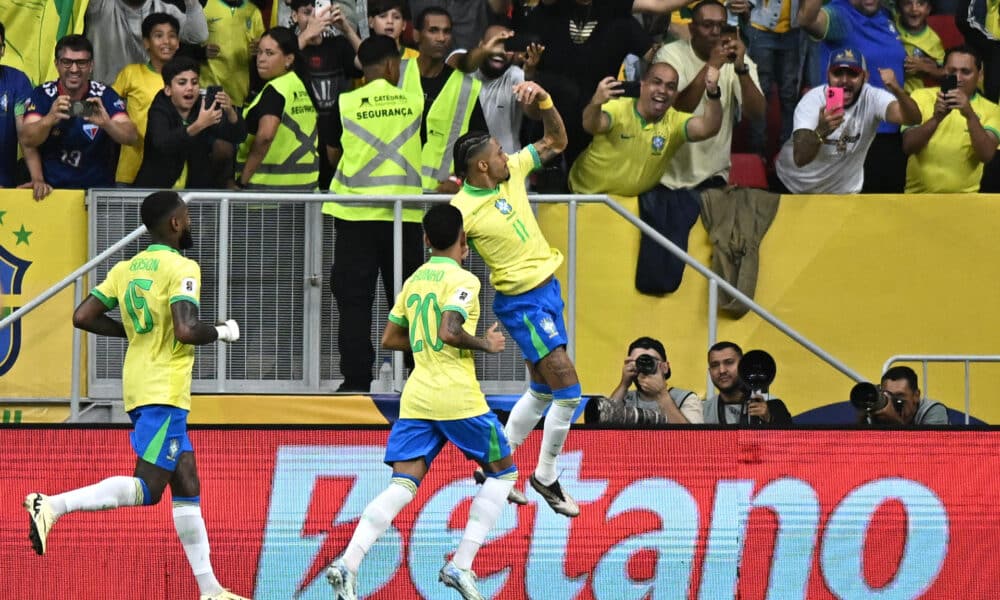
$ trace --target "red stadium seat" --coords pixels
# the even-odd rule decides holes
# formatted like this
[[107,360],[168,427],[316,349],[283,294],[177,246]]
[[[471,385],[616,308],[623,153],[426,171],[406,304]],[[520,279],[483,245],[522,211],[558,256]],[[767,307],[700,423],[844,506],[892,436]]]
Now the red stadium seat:
[[941,40],[945,50],[958,45],[964,44],[964,37],[955,24],[955,17],[952,15],[940,14],[938,15],[930,15],[928,18],[928,25],[937,33]]
[[753,153],[732,153],[731,158],[731,166],[729,180],[731,185],[764,189],[769,189],[765,163],[762,157]]

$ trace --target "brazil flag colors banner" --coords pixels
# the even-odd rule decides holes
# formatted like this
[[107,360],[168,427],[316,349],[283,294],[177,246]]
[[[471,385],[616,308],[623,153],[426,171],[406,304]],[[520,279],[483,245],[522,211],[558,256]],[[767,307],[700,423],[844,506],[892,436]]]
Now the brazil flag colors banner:
[[[83,192],[58,190],[41,202],[33,201],[31,190],[5,190],[0,209],[0,317],[5,317],[85,263],[87,256],[87,219]],[[0,331],[0,396],[26,398],[68,397],[70,392],[73,296],[70,286],[20,320]]]
[[56,79],[54,52],[56,42],[65,35],[73,33],[83,33],[84,17],[88,0],[0,0],[0,18],[6,29],[6,47],[2,62],[25,72],[34,85],[38,85],[46,81]]

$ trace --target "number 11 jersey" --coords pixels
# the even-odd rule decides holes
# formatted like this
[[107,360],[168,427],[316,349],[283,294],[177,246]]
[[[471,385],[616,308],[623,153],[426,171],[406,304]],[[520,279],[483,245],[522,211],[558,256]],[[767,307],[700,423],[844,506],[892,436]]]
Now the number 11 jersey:
[[123,369],[123,399],[126,412],[140,406],[155,404],[190,410],[191,397],[190,392],[195,347],[176,341],[171,307],[173,303],[184,301],[199,305],[201,280],[199,265],[167,245],[153,244],[129,260],[119,262],[112,269],[105,280],[90,292],[110,309],[119,307],[123,324],[129,341]]

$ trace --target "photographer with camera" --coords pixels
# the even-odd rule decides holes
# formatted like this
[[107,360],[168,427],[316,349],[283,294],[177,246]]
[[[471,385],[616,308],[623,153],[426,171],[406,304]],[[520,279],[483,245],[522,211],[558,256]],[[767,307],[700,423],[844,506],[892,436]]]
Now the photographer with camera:
[[702,404],[695,392],[667,385],[671,372],[664,347],[660,341],[649,337],[639,337],[628,346],[628,354],[623,364],[621,381],[608,398],[597,398],[598,420],[601,424],[635,425],[703,423]]
[[723,341],[715,344],[709,349],[708,358],[709,372],[712,382],[720,393],[702,402],[705,424],[786,426],[794,424],[791,415],[782,400],[769,397],[767,388],[774,377],[776,369],[773,359],[765,352],[758,350],[747,352],[747,364],[741,369],[741,362],[744,358],[742,349],[733,342]]
[[[114,180],[112,153],[116,150],[115,144],[132,145],[138,138],[136,127],[129,118],[123,101],[111,87],[91,79],[93,68],[93,49],[90,42],[82,35],[66,35],[55,46],[55,61],[59,78],[36,87],[26,105],[20,139],[24,146],[38,149],[41,162],[41,174],[32,168],[32,182],[37,187],[47,184],[54,188],[86,189],[93,187],[111,187]],[[45,181],[38,181],[39,174]]]
[[922,398],[916,373],[910,368],[905,366],[895,366],[883,373],[880,386],[865,382],[859,383],[851,390],[850,401],[857,410],[859,423],[890,425],[949,425],[947,410],[943,404],[926,398]]

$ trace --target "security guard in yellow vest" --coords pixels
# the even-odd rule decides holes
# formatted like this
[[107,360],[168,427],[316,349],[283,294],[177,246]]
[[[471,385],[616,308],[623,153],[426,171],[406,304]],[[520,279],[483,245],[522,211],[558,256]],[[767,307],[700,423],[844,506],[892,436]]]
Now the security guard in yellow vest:
[[422,184],[425,191],[444,193],[456,193],[459,185],[452,181],[452,150],[455,140],[470,129],[486,130],[487,126],[478,98],[482,83],[470,75],[492,54],[504,52],[504,40],[513,34],[504,30],[480,46],[467,52],[457,52],[449,56],[452,47],[451,18],[446,10],[436,5],[423,10],[414,22],[419,52],[418,58],[404,60],[399,85],[401,89],[420,94],[425,98],[424,119],[421,129],[422,152],[421,165]]
[[239,148],[237,156],[238,186],[253,189],[316,190],[318,178],[317,129],[317,112],[305,86],[294,70],[295,54],[298,48],[298,40],[291,31],[280,26],[266,31],[260,39],[256,67],[266,85],[244,111],[249,135]]
[[[421,194],[420,165],[421,147],[419,135],[424,103],[423,96],[395,87],[399,77],[400,57],[393,38],[373,34],[359,45],[358,56],[368,83],[359,89],[341,94],[327,138],[339,145],[327,149],[336,169],[329,191],[343,195],[356,194],[386,196]],[[335,237],[331,284],[339,315],[338,347],[343,381],[338,391],[369,392],[375,354],[371,336],[371,319],[377,279],[381,272],[387,303],[393,303],[393,209],[391,205],[326,202],[322,212],[334,217]],[[422,206],[403,210],[403,277],[409,277],[424,260],[421,226]]]

